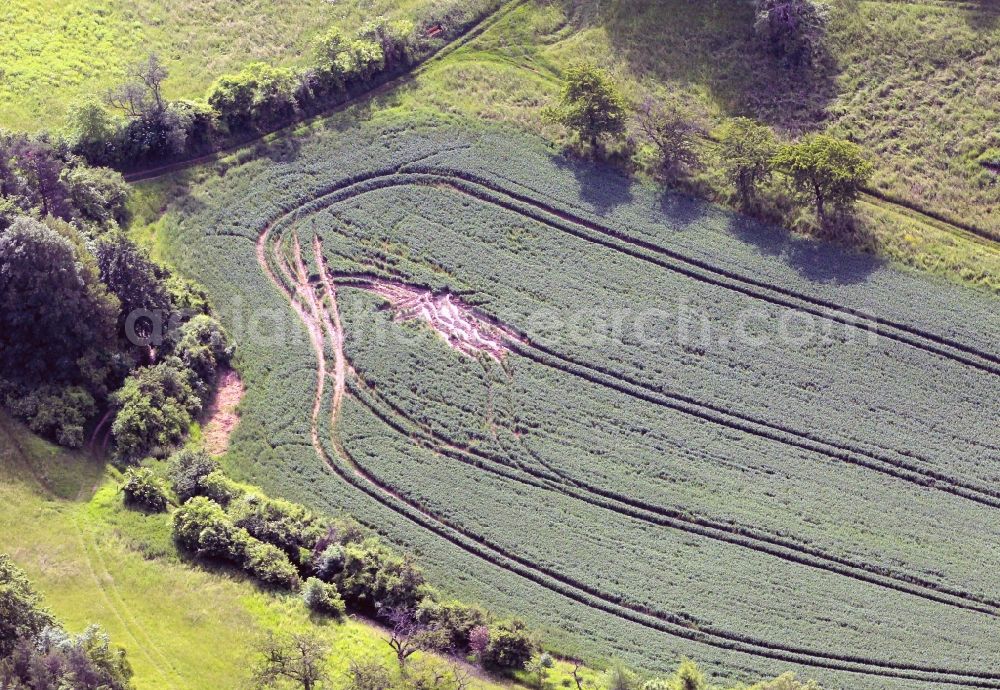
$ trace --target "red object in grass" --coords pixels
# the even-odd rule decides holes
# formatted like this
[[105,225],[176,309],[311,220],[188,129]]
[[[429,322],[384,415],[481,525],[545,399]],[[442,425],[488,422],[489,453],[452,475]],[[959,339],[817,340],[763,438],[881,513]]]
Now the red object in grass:
[[435,24],[427,29],[426,33],[427,37],[433,38],[439,35],[444,31],[443,27],[439,24]]

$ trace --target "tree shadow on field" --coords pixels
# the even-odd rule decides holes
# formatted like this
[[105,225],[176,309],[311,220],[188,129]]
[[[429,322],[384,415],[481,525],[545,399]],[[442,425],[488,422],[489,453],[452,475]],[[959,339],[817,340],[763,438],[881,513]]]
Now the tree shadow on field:
[[740,216],[732,216],[728,229],[731,234],[757,250],[760,255],[779,259],[792,268],[800,275],[812,282],[833,285],[849,285],[863,283],[875,272],[885,265],[884,261],[872,255],[850,250],[827,241],[791,235],[785,229]]
[[682,231],[686,230],[700,219],[705,217],[710,206],[706,201],[680,193],[668,190],[663,193],[660,199],[659,209],[664,219],[669,225],[670,229],[677,231]]
[[964,10],[964,14],[967,22],[973,30],[986,32],[1000,29],[1000,0],[966,0],[971,6]]
[[589,14],[597,26],[604,29],[615,54],[627,61],[630,71],[638,80],[666,84],[672,83],[708,91],[712,99],[729,115],[746,115],[793,133],[815,129],[825,120],[827,107],[836,95],[835,66],[829,57],[819,60],[815,69],[790,67],[762,47],[753,34],[754,14],[753,3],[737,0],[583,0],[596,6]]
[[619,171],[607,165],[573,158],[571,154],[560,154],[552,157],[552,162],[561,170],[569,170],[574,176],[578,185],[580,199],[589,204],[600,214],[604,215],[619,206],[630,203],[633,199],[632,185],[633,181]]

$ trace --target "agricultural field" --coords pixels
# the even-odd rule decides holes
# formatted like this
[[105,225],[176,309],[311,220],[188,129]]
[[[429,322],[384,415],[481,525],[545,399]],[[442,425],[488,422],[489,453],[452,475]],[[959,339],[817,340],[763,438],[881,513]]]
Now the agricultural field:
[[128,68],[153,52],[158,53],[171,73],[164,86],[167,98],[200,98],[219,75],[238,71],[249,62],[260,61],[275,65],[296,65],[308,58],[314,36],[335,25],[353,31],[375,16],[410,17],[436,4],[434,0],[356,1],[298,0],[294,2],[236,2],[232,0],[184,0],[94,3],[83,0],[10,0],[0,11],[0,128],[33,131],[42,128],[61,129],[70,105],[112,87],[124,79]]
[[571,140],[570,134],[538,116],[543,106],[556,100],[565,66],[589,60],[607,69],[631,101],[641,103],[648,94],[675,105],[708,134],[699,151],[705,168],[693,172],[691,186],[700,193],[725,201],[731,194],[710,136],[732,116],[744,115],[769,124],[784,140],[811,131],[826,131],[861,142],[876,168],[869,193],[858,206],[859,236],[855,241],[875,253],[923,269],[1000,290],[1000,258],[995,245],[936,219],[942,218],[995,239],[1000,231],[1000,177],[994,164],[1000,145],[1000,75],[996,69],[1000,50],[1000,17],[996,3],[893,0],[834,0],[830,6],[826,68],[809,79],[792,79],[754,46],[752,3],[608,0],[525,3],[481,38],[440,62],[391,102],[402,111],[460,112],[476,118],[512,123],[558,142]]
[[1000,453],[1000,317],[994,297],[890,266],[877,259],[816,243],[552,152],[542,141],[502,127],[475,128],[459,116],[398,117],[389,96],[386,110],[357,125],[359,110],[145,186],[136,209],[160,255],[207,286],[238,344],[238,366],[248,388],[226,460],[231,470],[266,489],[325,510],[349,512],[413,554],[444,590],[524,617],[563,653],[618,658],[647,671],[664,671],[686,655],[728,681],[794,671],[832,688],[1000,687],[996,569],[999,496],[996,463]]

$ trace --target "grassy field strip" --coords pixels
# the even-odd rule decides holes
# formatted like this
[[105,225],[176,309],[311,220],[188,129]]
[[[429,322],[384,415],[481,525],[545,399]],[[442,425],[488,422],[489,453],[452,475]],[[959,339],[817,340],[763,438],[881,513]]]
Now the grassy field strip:
[[[327,376],[325,331],[335,344],[335,358],[342,360],[344,356],[335,343],[342,342],[342,334],[332,332],[334,322],[325,316],[322,300],[317,296],[304,272],[300,272],[299,288],[307,293],[311,309],[309,313],[296,306],[293,294],[284,289],[271,272],[261,251],[267,251],[271,225],[262,233],[258,261],[274,286],[283,293],[310,331],[317,360],[318,382],[311,425],[315,448],[326,466],[343,479],[381,503],[469,552],[494,564],[533,580],[537,583],[587,605],[665,632],[714,646],[779,660],[825,668],[899,678],[979,687],[1000,688],[1000,675],[977,671],[963,671],[932,666],[893,663],[849,655],[840,655],[765,642],[742,635],[695,623],[676,615],[628,604],[551,569],[540,567],[450,522],[407,500],[360,465],[338,441],[334,442],[337,457],[331,457],[319,440],[319,414],[323,399],[323,382]],[[333,429],[336,422],[335,418],[330,421]]]
[[550,474],[475,448],[462,448],[415,420],[368,384],[352,369],[353,378],[349,383],[350,391],[361,404],[390,428],[417,444],[450,458],[508,480],[563,494],[586,503],[655,525],[675,529],[743,547],[793,562],[948,605],[994,616],[1000,615],[1000,603],[981,595],[940,585],[911,574],[843,557],[743,525],[736,525],[635,499],[564,474],[554,478]]

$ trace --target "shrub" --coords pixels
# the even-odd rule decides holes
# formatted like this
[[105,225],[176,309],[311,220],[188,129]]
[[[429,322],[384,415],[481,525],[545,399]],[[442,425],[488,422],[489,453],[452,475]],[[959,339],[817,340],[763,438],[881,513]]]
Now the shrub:
[[376,661],[352,661],[349,666],[349,675],[348,690],[389,690],[392,686],[392,681],[389,672],[384,665]]
[[302,593],[303,601],[310,610],[326,615],[330,615],[340,619],[345,613],[345,606],[344,602],[335,586],[315,578],[310,578],[305,581]]
[[232,502],[228,509],[235,525],[246,530],[255,538],[278,547],[298,562],[300,549],[312,549],[319,539],[327,530],[326,524],[302,506],[278,499],[274,499],[254,493],[249,493]]
[[96,414],[96,405],[92,396],[83,388],[76,386],[61,388],[55,386],[43,385],[25,394],[19,389],[5,397],[5,402],[13,414],[25,419],[30,429],[40,435],[53,439],[61,445],[73,448],[81,447],[84,442],[84,426]]
[[322,580],[328,582],[334,578],[344,567],[345,561],[345,554],[344,547],[339,544],[332,544],[327,547],[317,556],[313,560],[313,567],[317,577]]
[[68,190],[71,201],[80,214],[84,219],[106,227],[113,222],[123,226],[128,218],[126,205],[128,200],[129,188],[121,174],[108,168],[99,167],[75,166],[63,170],[59,177]]
[[247,536],[236,528],[232,524],[222,507],[205,497],[194,497],[181,506],[173,515],[173,536],[179,547],[188,552],[201,557],[217,558],[239,563],[243,560],[247,546]]
[[202,450],[191,450],[185,449],[171,456],[168,474],[173,490],[179,501],[185,502],[201,492],[202,480],[210,474],[219,470],[219,463]]
[[518,620],[511,620],[499,624],[491,628],[489,642],[481,657],[484,667],[500,670],[509,670],[514,671],[523,669],[534,653],[535,645],[524,623]]
[[177,342],[174,349],[174,354],[205,383],[209,385],[214,384],[218,366],[226,364],[230,361],[233,351],[228,336],[216,319],[204,314],[198,314],[180,326]]
[[414,51],[415,29],[413,22],[403,19],[390,21],[383,17],[378,17],[365,25],[358,33],[359,38],[379,44],[384,57],[385,67],[390,68],[399,64],[406,64],[412,60]]
[[246,490],[229,478],[220,470],[216,470],[200,479],[198,486],[199,493],[215,501],[224,507],[228,507],[232,501],[242,497],[246,494]]
[[178,443],[183,437],[201,406],[201,399],[195,394],[192,384],[193,373],[186,369],[178,359],[171,358],[157,365],[142,368],[128,377],[123,385],[111,398],[119,409],[111,426],[119,458],[128,462],[145,455],[164,456],[169,447]]
[[265,543],[254,539],[247,540],[242,563],[246,571],[261,582],[269,586],[291,590],[296,589],[300,583],[298,571],[285,553],[274,545]]
[[441,630],[448,636],[447,648],[463,651],[470,648],[470,636],[474,630],[484,627],[488,619],[487,612],[480,607],[453,600],[444,602],[439,602],[427,597],[421,602],[416,611],[416,620],[422,625]]
[[130,469],[126,472],[125,481],[122,487],[125,505],[154,513],[165,512],[168,502],[166,493],[162,485],[155,477],[150,469],[146,468]]
[[238,74],[221,76],[210,88],[207,97],[208,104],[218,113],[221,121],[234,133],[245,128],[263,129],[287,121],[294,114],[297,107],[295,96],[297,81],[294,71],[288,68],[276,68],[261,62],[255,62],[248,65]]
[[29,690],[132,690],[132,671],[123,649],[112,647],[108,635],[97,626],[92,625],[78,636],[73,636],[58,627],[49,627],[34,639],[22,638],[9,658],[0,662],[0,687]]
[[333,580],[349,605],[371,613],[381,608],[405,610],[413,610],[423,598],[427,590],[423,574],[409,560],[398,556],[373,536],[361,543],[345,545],[345,565]]

